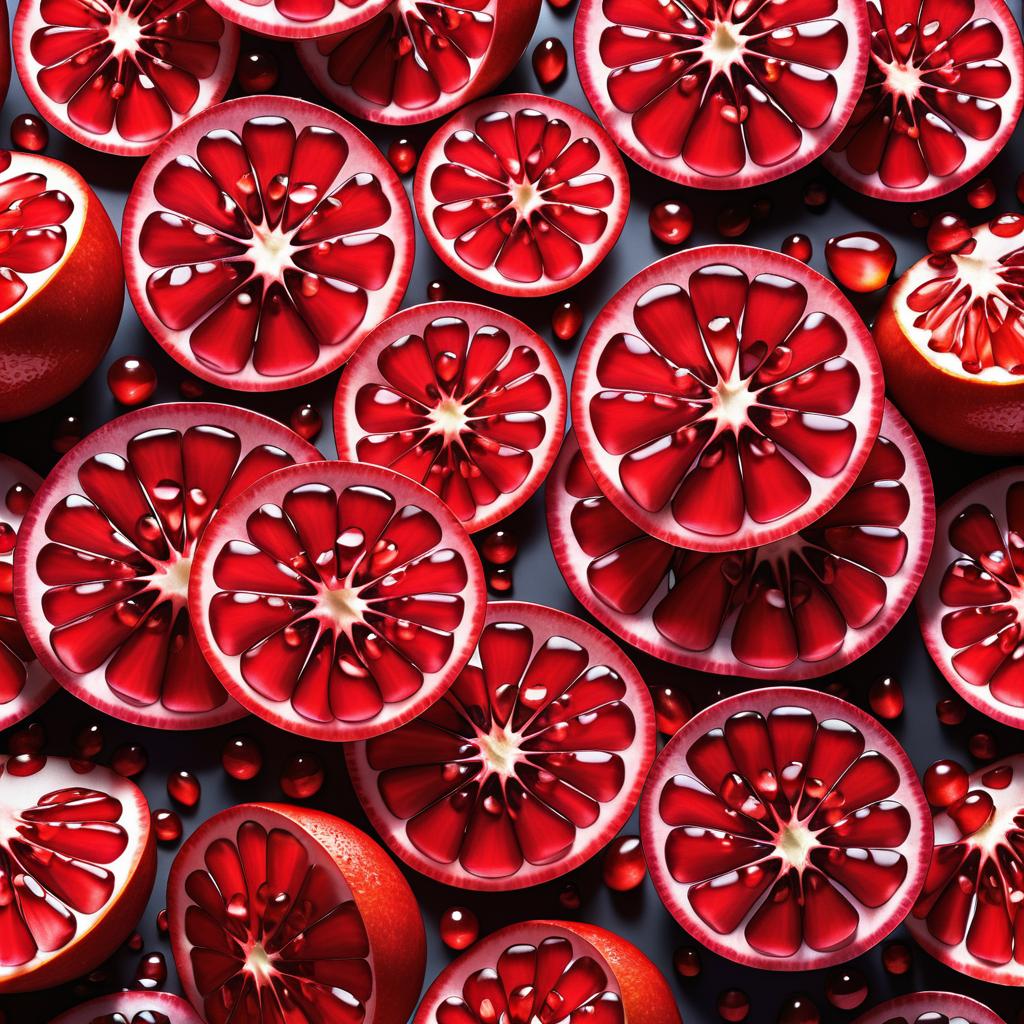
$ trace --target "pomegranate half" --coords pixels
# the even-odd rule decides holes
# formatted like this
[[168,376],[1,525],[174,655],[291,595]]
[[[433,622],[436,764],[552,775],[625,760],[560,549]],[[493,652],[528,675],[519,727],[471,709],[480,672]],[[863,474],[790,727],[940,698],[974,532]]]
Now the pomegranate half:
[[880,434],[853,487],[827,514],[792,537],[737,552],[703,553],[674,547],[647,535],[630,521],[601,493],[570,433],[546,489],[548,526],[555,559],[570,589],[587,610],[623,639],[655,657],[686,667],[720,674],[793,680],[819,677],[845,666],[873,647],[891,631],[911,603],[927,567],[932,544],[935,516],[931,480],[924,454],[906,421],[887,403]]
[[582,0],[575,20],[575,63],[588,100],[621,149],[643,168],[681,184],[706,189],[735,189],[761,184],[792,173],[819,156],[835,140],[853,110],[864,84],[869,44],[865,5],[857,0],[776,0],[772,2],[701,0],[687,4],[648,0]]
[[98,365],[117,329],[124,302],[120,246],[105,209],[82,177],[70,166],[36,154],[0,151],[0,422],[20,418],[50,406],[79,386]]
[[196,375],[230,389],[261,391],[295,387],[333,372],[349,357],[369,330],[399,306],[413,262],[413,225],[407,199],[398,177],[376,147],[350,123],[320,106],[287,97],[256,96],[229,101],[197,116],[168,136],[147,162],[134,185],[124,212],[123,237],[128,291],[143,323],[171,356]]
[[448,508],[427,489],[384,467],[344,462],[317,462],[273,473],[223,508],[206,532],[196,556],[190,588],[190,607],[202,652],[230,694],[247,710],[294,734],[335,741],[362,739],[391,730],[416,717],[447,690],[472,653],[483,624],[486,599],[481,564],[468,534]]
[[342,372],[334,407],[334,427],[339,459],[387,466],[425,485],[445,502],[470,532],[478,531],[509,515],[529,499],[546,477],[563,436],[566,410],[565,388],[560,366],[545,342],[521,321],[498,311],[470,303],[444,302],[411,307],[391,317],[372,331]]
[[248,32],[277,38],[297,40],[318,37],[356,27],[378,14],[391,0],[209,0],[210,5],[224,17]]
[[406,880],[375,841],[344,821],[320,811],[277,804],[243,804],[226,809],[202,824],[183,846],[171,866],[167,894],[168,921],[175,963],[186,995],[209,1024],[243,1021],[247,1024],[306,1024],[315,1020],[340,1024],[405,1024],[415,1006],[425,972],[425,935],[419,909]]
[[90,1000],[58,1016],[49,1024],[203,1024],[201,1019],[187,1002],[173,994],[156,991],[124,991]]
[[856,191],[890,201],[920,201],[949,193],[974,177],[1000,152],[1013,133],[1024,102],[1024,51],[1015,18],[1003,0],[923,0],[919,4],[900,0],[866,0],[871,52],[864,89],[844,130],[822,161],[831,173]]
[[491,292],[521,297],[548,295],[573,286],[590,274],[614,246],[628,214],[630,189],[625,167],[614,142],[596,122],[565,102],[523,93],[486,98],[464,108],[436,132],[420,156],[414,186],[415,205],[422,230],[438,256],[464,279]]
[[897,996],[882,1003],[858,1017],[853,1024],[1004,1024],[1001,1018],[986,1006],[962,994],[945,992],[918,992],[913,994]]
[[232,82],[239,50],[239,31],[203,0],[162,0],[136,5],[123,0],[23,0],[15,16],[13,42],[16,68],[29,99],[50,123],[77,142],[97,150],[118,155],[137,157],[150,153],[165,135],[189,118],[220,101]]
[[187,606],[187,590],[198,540],[215,510],[255,481],[275,469],[319,457],[319,452],[277,422],[245,410],[216,404],[184,403],[148,407],[117,418],[87,437],[64,456],[43,484],[24,522],[15,565],[15,599],[18,616],[42,666],[77,697],[101,711],[130,723],[166,729],[202,728],[237,719],[244,712],[224,691],[203,659]]
[[566,613],[524,602],[491,602],[475,654],[446,694],[417,718],[393,732],[345,748],[350,778],[375,830],[407,864],[426,875],[460,889],[503,890],[523,888],[562,876],[599,851],[624,825],[636,803],[655,752],[654,711],[646,684],[621,649],[590,625]]
[[595,1024],[682,1024],[671,990],[659,970],[639,949],[617,935],[595,926],[578,922],[528,921],[500,929],[479,942],[443,970],[425,994],[412,1024],[487,1024],[498,1021],[591,1022]]
[[907,923],[912,935],[922,947],[948,967],[990,983],[1021,987],[1024,983],[1024,909],[1020,897],[1024,868],[1022,829],[1024,822],[1024,755],[1017,755],[976,770],[970,777],[968,793],[959,801],[934,815],[934,850],[924,889]]
[[886,382],[892,397],[917,427],[950,446],[974,452],[1013,455],[1024,451],[1024,216],[1009,213],[976,228],[970,241],[952,255],[927,257],[917,262],[890,288],[874,325],[874,336],[885,370]]
[[332,104],[353,115],[382,124],[401,125],[420,123],[448,114],[498,85],[516,65],[532,35],[541,9],[541,0],[437,0],[428,5],[411,5],[401,0],[391,0],[381,12],[355,29],[298,42],[295,49],[308,77]]
[[645,853],[655,886],[672,915],[705,947],[738,963],[776,970],[813,970],[848,961],[875,945],[904,919],[924,885],[932,841],[931,815],[915,770],[898,742],[871,716],[834,696],[796,688],[768,688],[730,697],[695,715],[667,744],[652,769],[641,803],[641,826]]
[[155,842],[150,829],[150,811],[143,793],[135,784],[104,767],[36,754],[0,757],[0,955],[0,994],[45,990],[85,974],[107,959],[134,929],[148,901],[156,870]]
[[600,488],[623,514],[656,539],[698,551],[735,551],[790,536],[819,519],[852,487],[872,449],[883,413],[883,380],[874,345],[858,314],[833,284],[802,263],[780,254],[741,246],[709,246],[678,253],[652,264],[624,285],[597,316],[582,345],[571,389],[572,420],[582,452]]

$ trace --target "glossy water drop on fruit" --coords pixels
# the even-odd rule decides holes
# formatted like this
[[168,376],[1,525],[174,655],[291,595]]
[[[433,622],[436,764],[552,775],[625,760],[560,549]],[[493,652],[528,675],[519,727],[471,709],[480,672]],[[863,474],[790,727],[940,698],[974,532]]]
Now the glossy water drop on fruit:
[[985,732],[979,732],[972,735],[968,741],[968,749],[972,757],[983,762],[992,761],[997,755],[998,749],[996,739],[992,734]]
[[263,755],[259,744],[252,738],[248,736],[237,736],[229,739],[223,748],[221,758],[224,771],[231,777],[239,781],[247,781],[252,779],[261,771],[263,763]]
[[168,809],[158,809],[152,812],[152,822],[153,830],[157,840],[167,843],[174,843],[180,840],[182,833],[182,823],[180,817],[175,811]]
[[518,539],[510,530],[499,528],[487,532],[480,543],[480,554],[490,564],[498,566],[505,565],[513,561],[518,553]]
[[658,732],[671,737],[683,727],[692,715],[692,705],[688,696],[678,684],[668,683],[654,686],[651,691],[656,715],[656,725]]
[[502,595],[509,593],[513,589],[514,581],[512,571],[507,568],[492,568],[487,570],[486,575],[486,583],[488,588],[493,594]]
[[324,773],[320,760],[310,753],[300,753],[291,757],[282,769],[279,781],[282,791],[292,799],[307,799],[318,793],[324,783]]
[[940,699],[936,705],[936,715],[940,723],[947,726],[955,726],[960,724],[965,720],[968,709],[966,702],[957,696]]
[[187,808],[194,808],[199,802],[201,794],[201,787],[198,779],[190,771],[179,769],[169,774],[167,781],[167,792],[171,799],[178,804]]
[[825,255],[829,270],[839,284],[851,291],[862,293],[875,291],[886,285],[895,265],[896,253],[890,242],[876,232],[858,232],[830,238],[826,243]]
[[475,942],[479,934],[479,923],[475,913],[467,908],[455,906],[445,910],[439,922],[439,930],[441,938],[445,945],[454,950],[464,950]]
[[901,684],[897,678],[890,676],[883,676],[875,680],[870,687],[868,697],[871,709],[876,716],[884,720],[890,720],[898,718],[904,712],[905,700]]
[[750,1008],[749,998],[745,992],[737,989],[727,989],[718,994],[717,1007],[720,1017],[731,1024],[738,1024],[747,1018]]
[[623,835],[613,840],[606,849],[602,859],[602,876],[605,884],[612,890],[622,892],[629,891],[641,885],[647,873],[647,868],[640,838],[634,835]]
[[279,75],[278,59],[272,54],[260,51],[245,51],[239,58],[237,69],[237,77],[240,88],[244,93],[255,94],[272,92],[277,83]]
[[787,237],[782,243],[781,250],[783,254],[805,263],[809,262],[813,254],[812,242],[808,236],[801,234],[794,234]]
[[159,911],[156,918],[156,923],[158,931],[161,935],[167,935],[169,932],[169,924],[167,911],[165,907]]
[[291,429],[302,438],[311,442],[320,432],[322,428],[322,418],[316,407],[308,403],[303,403],[296,407],[290,415],[289,422]]
[[817,1006],[806,993],[797,993],[788,997],[783,1003],[777,1017],[777,1024],[819,1024],[821,1017]]
[[570,881],[564,884],[559,893],[559,903],[563,910],[574,911],[579,909],[582,901],[578,886],[574,882]]
[[832,970],[826,979],[825,986],[826,997],[831,1004],[841,1010],[853,1010],[860,1006],[868,996],[868,983],[865,974],[855,967],[842,967]]
[[15,117],[12,121],[10,132],[13,146],[22,150],[35,153],[41,153],[47,147],[49,140],[49,130],[45,120],[33,113],[25,113]]
[[882,949],[882,961],[884,969],[890,974],[896,976],[904,975],[909,971],[912,961],[912,955],[910,947],[902,942],[890,942]]
[[937,216],[933,219],[927,233],[926,240],[927,247],[935,255],[943,256],[957,252],[971,240],[972,235],[970,227],[962,217],[953,213],[945,213]]
[[559,38],[549,37],[538,43],[533,52],[532,57],[533,69],[538,81],[543,88],[549,87],[558,81],[565,73],[567,65],[567,53],[564,45]]
[[123,356],[114,361],[109,368],[107,375],[108,386],[116,401],[125,406],[136,406],[148,400],[154,394],[157,384],[157,377],[155,369],[149,361],[143,357]]
[[401,137],[391,141],[388,147],[387,156],[389,161],[397,173],[401,175],[409,174],[415,167],[418,161],[419,155],[417,147],[407,138]]
[[993,205],[997,198],[997,189],[991,178],[985,178],[976,182],[967,192],[967,200],[970,206],[976,209],[987,209]]
[[152,952],[142,957],[136,970],[134,979],[135,987],[145,990],[153,990],[161,988],[167,980],[167,967],[164,955],[159,952]]
[[44,727],[39,722],[33,722],[21,726],[12,732],[8,739],[7,750],[10,755],[37,754],[41,752],[46,742],[46,733]]
[[124,744],[115,749],[111,759],[111,768],[120,775],[127,778],[135,778],[145,770],[148,764],[148,756],[145,748],[137,744]]
[[700,953],[697,948],[690,946],[680,946],[673,953],[673,965],[675,970],[681,977],[690,978],[698,976],[701,972],[702,966]]
[[942,759],[935,762],[926,769],[923,778],[924,791],[929,803],[934,807],[945,808],[963,799],[968,792],[969,778],[967,771],[957,761]]
[[562,341],[569,341],[579,333],[583,323],[583,309],[576,303],[567,299],[556,306],[551,318],[552,331],[556,338]]
[[75,756],[82,759],[93,759],[102,751],[104,743],[102,729],[98,723],[92,723],[82,728],[76,735],[73,742],[73,748]]
[[749,206],[727,206],[720,210],[716,218],[716,227],[720,235],[725,238],[730,239],[741,237],[750,227],[752,212]]
[[447,283],[439,280],[435,280],[428,283],[427,288],[427,300],[431,302],[437,302],[444,301],[449,297],[450,291]]
[[71,414],[58,418],[54,425],[51,437],[51,447],[57,454],[65,454],[76,444],[81,440],[85,432],[85,428],[79,416]]
[[803,201],[805,206],[811,209],[819,209],[825,206],[830,199],[830,195],[826,187],[822,182],[816,181],[811,181],[803,188]]
[[649,214],[649,226],[652,233],[657,239],[667,245],[681,246],[692,234],[694,220],[692,211],[687,204],[671,200],[664,200],[653,206]]

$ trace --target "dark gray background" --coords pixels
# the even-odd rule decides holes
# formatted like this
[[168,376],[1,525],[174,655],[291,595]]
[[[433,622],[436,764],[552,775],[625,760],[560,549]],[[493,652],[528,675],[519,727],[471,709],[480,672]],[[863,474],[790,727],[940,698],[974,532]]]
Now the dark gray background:
[[[579,342],[561,343],[550,336],[550,312],[563,297],[580,302],[588,324],[615,290],[642,267],[671,251],[651,238],[647,222],[649,207],[664,198],[682,199],[693,207],[697,221],[691,245],[720,241],[714,226],[718,210],[764,197],[771,201],[772,213],[752,225],[742,242],[774,249],[792,232],[806,233],[814,244],[813,266],[825,273],[824,246],[827,237],[858,229],[880,230],[897,246],[899,272],[924,253],[923,232],[910,227],[911,206],[864,199],[842,187],[815,164],[784,181],[744,193],[696,193],[630,166],[633,196],[630,216],[616,248],[590,278],[564,296],[530,301],[491,296],[459,280],[442,265],[418,233],[416,262],[405,305],[425,301],[428,281],[445,280],[451,296],[492,304],[527,321],[551,342],[569,379]],[[664,909],[649,882],[633,893],[615,894],[603,887],[596,861],[573,874],[584,900],[579,911],[568,916],[559,903],[560,882],[504,896],[462,893],[408,872],[424,914],[429,946],[426,985],[452,957],[438,938],[437,923],[445,908],[460,903],[477,912],[483,933],[527,917],[573,917],[602,925],[639,944],[669,977],[687,1024],[717,1022],[716,997],[723,988],[738,987],[750,994],[752,1024],[773,1023],[787,995],[809,993],[825,1021],[845,1022],[857,1015],[831,1008],[823,993],[827,972],[775,973],[746,969],[702,951],[703,972],[697,979],[681,980],[672,972],[672,950],[690,940]],[[196,811],[183,814],[186,833],[225,806],[251,799],[280,799],[279,768],[295,751],[313,751],[324,764],[328,779],[314,804],[368,828],[349,785],[339,749],[287,735],[251,718],[224,728],[196,734],[173,734],[126,726],[60,693],[34,717],[47,728],[49,753],[70,754],[73,736],[86,724],[100,722],[107,743],[101,761],[121,742],[139,742],[149,751],[149,767],[140,780],[153,808],[170,806],[164,784],[169,771],[184,767],[198,773],[204,789]],[[1024,736],[972,712],[960,728],[941,727],[934,714],[935,701],[951,692],[928,658],[911,611],[882,645],[837,676],[862,705],[870,682],[880,674],[896,675],[903,684],[908,709],[893,728],[921,772],[938,757],[956,757],[971,765],[965,744],[972,733],[984,729],[996,735],[1001,755],[1024,750]],[[157,368],[160,383],[154,401],[178,400],[182,371],[147,334],[127,300],[117,337],[101,366],[79,391],[51,410],[15,424],[0,425],[0,448],[45,473],[57,459],[48,442],[57,419],[72,412],[91,430],[120,412],[106,386],[106,368],[121,354],[145,355]],[[882,971],[879,947],[854,962],[870,978],[870,994],[862,1009],[895,995],[929,988],[962,992],[976,997],[1016,1024],[1024,1002],[1020,991],[979,983],[941,966],[915,947],[912,972],[896,979]],[[511,519],[521,544],[512,596],[581,613],[551,558],[540,493]],[[12,1024],[40,1023],[83,998],[130,985],[140,954],[121,950],[96,978],[55,991],[0,1001]],[[87,177],[119,228],[124,199],[142,162],[99,154],[74,144],[52,129],[47,154],[68,161]],[[557,12],[545,2],[533,43],[501,91],[539,91],[529,59],[534,44],[551,35],[562,37],[569,52],[568,75],[549,93],[590,112],[573,71],[571,36],[575,5]],[[329,420],[337,374],[303,389],[261,396],[207,389],[207,398],[250,407],[285,420],[299,402],[312,401],[323,411],[325,427],[316,443],[329,457],[335,454]],[[1001,463],[925,443],[939,501]],[[685,672],[633,652],[646,681],[683,680],[698,707],[744,687],[741,681]],[[242,732],[256,737],[266,753],[263,774],[249,783],[235,783],[221,770],[220,753],[225,740]],[[146,951],[161,951],[168,957],[168,989],[178,991],[168,940],[158,934],[155,918],[165,901],[165,879],[175,848],[160,849],[158,879],[141,929]],[[989,170],[999,188],[999,201],[990,213],[1020,210],[1014,189],[1024,147],[1023,128]],[[282,67],[278,92],[319,99],[304,80],[290,48],[246,36],[242,48],[276,53]],[[15,76],[0,118],[0,145],[8,144],[11,118],[31,109]],[[411,137],[421,149],[438,124],[395,130],[360,124],[384,148],[396,137]],[[965,213],[974,224],[987,216],[968,208],[962,192],[924,206],[932,213],[950,209]],[[802,203],[802,189],[811,181],[821,181],[832,195],[824,209],[809,211]],[[856,300],[869,323],[881,295]],[[912,943],[902,927],[892,937]],[[635,817],[624,831],[636,832]]]

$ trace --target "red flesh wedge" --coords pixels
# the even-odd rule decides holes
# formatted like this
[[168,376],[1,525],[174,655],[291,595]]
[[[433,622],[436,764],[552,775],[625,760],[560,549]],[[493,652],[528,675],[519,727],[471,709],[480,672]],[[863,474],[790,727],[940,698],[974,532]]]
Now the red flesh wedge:
[[899,996],[882,1003],[858,1017],[854,1024],[1005,1024],[990,1008],[964,995],[946,992],[918,992],[912,994]]
[[167,909],[174,958],[184,991],[209,1024],[306,1024],[318,1020],[335,1024],[405,1024],[416,1003],[424,973],[425,937],[419,909],[406,880],[376,842],[344,821],[319,811],[276,804],[242,804],[220,812],[201,826],[185,843],[172,865],[168,882]]
[[230,389],[259,391],[296,387],[336,370],[356,348],[369,329],[398,308],[411,271],[414,240],[411,214],[402,185],[380,151],[350,123],[319,106],[284,97],[257,96],[230,101],[202,114],[171,134],[150,158],[135,183],[125,209],[123,235],[129,293],[143,323],[170,354],[195,375]]
[[544,341],[521,321],[498,311],[470,303],[448,302],[417,306],[394,315],[372,331],[343,371],[333,409],[338,458],[387,466],[423,484],[443,499],[470,532],[478,531],[511,514],[538,489],[554,460],[565,428],[566,391],[559,364]]
[[447,967],[429,987],[412,1024],[488,1024],[493,1021],[586,1021],[595,1024],[682,1024],[671,990],[662,975],[641,951],[627,941],[603,929],[578,922],[530,921],[503,928],[481,941]]
[[805,265],[781,254],[740,246],[711,246],[688,250],[656,262],[624,285],[597,316],[581,348],[571,390],[572,420],[582,452],[600,488],[625,515],[652,536],[674,545],[705,551],[735,551],[790,536],[819,519],[851,488],[871,451],[883,414],[883,381],[873,342],[859,317],[835,286]]
[[411,5],[401,0],[393,0],[378,14],[356,29],[299,42],[295,49],[308,76],[330,102],[350,114],[383,124],[398,125],[421,123],[448,114],[498,85],[517,63],[533,33],[541,7],[541,0],[437,0],[428,5]]
[[419,159],[414,188],[415,203],[422,230],[438,256],[461,277],[488,291],[521,297],[546,295],[569,288],[590,274],[616,243],[629,209],[629,180],[614,142],[598,124],[567,103],[529,93],[485,98],[465,108],[437,131]]
[[390,0],[209,0],[211,6],[229,20],[247,31],[271,37],[296,40],[322,36],[356,27],[376,15],[388,4]]
[[442,502],[425,488],[383,467],[343,462],[320,462],[279,471],[251,488],[219,513],[197,553],[190,590],[190,605],[204,654],[225,687],[246,709],[294,734],[337,741],[362,739],[391,730],[417,716],[445,692],[470,657],[483,624],[486,598],[480,561],[466,531]]
[[819,969],[850,960],[875,945],[904,919],[923,885],[932,845],[931,816],[914,768],[897,741],[870,716],[834,696],[793,688],[769,688],[728,698],[695,715],[668,743],[652,769],[641,804],[641,827],[645,853],[654,884],[670,912],[699,942],[718,954],[750,966],[786,971]]
[[445,696],[410,723],[391,733],[345,748],[350,777],[376,831],[403,860],[418,871],[459,889],[502,890],[523,888],[561,876],[601,850],[625,823],[637,800],[655,752],[654,711],[644,680],[619,648],[593,627],[563,612],[523,602],[491,602],[475,655]]
[[211,403],[156,405],[113,420],[74,447],[48,476],[25,520],[16,553],[15,597],[18,616],[43,667],[76,696],[103,712],[132,723],[166,729],[204,728],[239,718],[243,712],[224,691],[203,659],[187,609],[187,589],[197,542],[214,511],[259,478],[280,467],[317,458],[318,451],[272,419],[241,409]]
[[179,997],[169,993],[154,991],[147,992],[125,991],[90,1000],[58,1016],[49,1024],[204,1024],[190,1005]]
[[141,4],[122,0],[27,0],[20,4],[14,23],[14,56],[20,79],[30,100],[51,124],[80,144],[115,155],[139,157],[150,153],[170,130],[221,100],[233,78],[239,50],[239,32],[203,0],[147,0]]
[[148,901],[156,870],[155,842],[150,830],[150,810],[139,787],[104,767],[36,754],[0,757],[0,879],[5,898],[0,906],[0,994],[49,989],[91,971],[110,956],[134,928]]

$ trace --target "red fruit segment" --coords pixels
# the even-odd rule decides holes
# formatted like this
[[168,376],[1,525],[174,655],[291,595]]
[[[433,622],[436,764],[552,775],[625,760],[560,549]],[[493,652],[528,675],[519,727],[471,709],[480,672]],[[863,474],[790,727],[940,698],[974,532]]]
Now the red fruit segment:
[[358,26],[380,12],[390,0],[210,0],[211,6],[227,19],[250,32],[278,38],[293,39],[306,39],[344,30]]
[[691,719],[667,745],[655,765],[641,803],[641,821],[645,852],[655,885],[670,911],[701,943],[736,962],[778,970],[817,969],[849,960],[877,943],[903,919],[923,886],[931,843],[930,814],[914,769],[899,744],[874,719],[836,697],[777,687],[739,695],[716,704]]
[[613,297],[591,327],[578,358],[572,389],[572,418],[583,453],[602,490],[629,519],[660,540],[698,550],[731,551],[790,536],[828,511],[852,485],[871,450],[882,417],[882,381],[875,351],[863,324],[835,286],[799,262],[776,253],[734,246],[711,246],[669,256],[638,274]]
[[546,343],[522,322],[497,311],[467,303],[450,302],[413,307],[391,317],[372,332],[345,369],[336,395],[334,421],[339,458],[385,465],[423,484],[445,501],[470,532],[478,531],[512,513],[538,489],[555,457],[564,429],[566,399],[561,369]]
[[19,74],[30,99],[51,124],[85,146],[119,155],[140,156],[150,153],[169,131],[223,98],[234,72],[239,46],[239,31],[202,0],[159,0],[141,7],[118,0],[32,0],[19,6],[14,23],[14,48]]
[[203,1024],[189,1004],[177,996],[168,993],[155,991],[137,992],[121,992],[93,999],[66,1012],[53,1020],[49,1024]]
[[592,614],[626,641],[666,661],[705,671],[764,678],[799,679],[822,676],[856,659],[887,635],[910,604],[927,566],[932,542],[935,509],[925,456],[907,423],[888,404],[879,437],[854,486],[823,518],[792,537],[739,552],[704,553],[675,548],[649,536],[623,516],[599,490],[572,435],[567,438],[547,491],[548,527],[556,560],[571,590]]
[[834,141],[850,114],[863,86],[868,49],[867,20],[863,4],[843,0],[817,0],[775,4],[701,2],[687,7],[650,0],[582,0],[575,24],[576,66],[589,101],[622,149],[643,168],[686,185],[721,189],[743,187],[779,178],[809,163]]
[[203,651],[225,687],[248,710],[295,733],[334,741],[360,739],[393,729],[416,716],[443,693],[470,656],[482,625],[485,603],[481,565],[467,533],[441,501],[416,483],[380,467],[340,462],[296,466],[275,474],[240,495],[212,524],[197,555],[190,601]]
[[431,877],[462,888],[491,891],[520,888],[559,877],[601,849],[629,817],[654,754],[653,706],[642,679],[620,649],[591,627],[562,612],[520,602],[492,602],[475,654],[446,695],[413,721],[391,733],[347,748],[346,754],[355,789],[377,831],[408,864]]
[[244,390],[272,390],[300,385],[335,370],[354,351],[369,327],[396,310],[412,265],[412,226],[407,201],[398,178],[374,145],[347,121],[315,105],[292,99],[253,97],[229,102],[193,120],[166,140],[137,179],[126,208],[123,232],[130,294],[141,318],[167,351],[192,372],[222,386]]
[[155,854],[145,797],[135,785],[104,768],[73,769],[67,760],[35,754],[0,759],[0,892],[0,989],[2,993],[44,989],[87,972],[108,957],[133,928],[147,900],[155,872]]
[[71,692],[93,706],[125,721],[162,728],[200,728],[232,720],[243,713],[220,686],[197,645],[187,606],[188,583],[199,538],[217,507],[272,470],[317,457],[316,450],[273,420],[242,410],[213,404],[183,404],[151,407],[116,419],[71,450],[46,481],[25,523],[18,553],[16,596],[18,615],[43,666]]
[[946,194],[976,175],[1001,150],[1012,133],[1024,102],[1024,56],[1019,29],[1004,0],[963,0],[952,5],[945,0],[929,0],[913,5],[897,0],[871,0],[866,5],[872,51],[864,88],[846,127],[823,161],[832,173],[859,192],[890,200],[917,201]]
[[600,126],[566,103],[535,95],[516,94],[482,100],[464,109],[435,133],[418,163],[414,192],[419,221],[433,249],[451,268],[472,283],[496,293],[526,296],[546,295],[568,288],[588,275],[616,243],[629,206],[629,182],[616,147]]
[[941,1024],[945,1021],[962,1021],[966,1024],[1004,1024],[1001,1018],[986,1006],[964,995],[946,992],[919,992],[901,996],[885,1001],[859,1017],[853,1024]]

